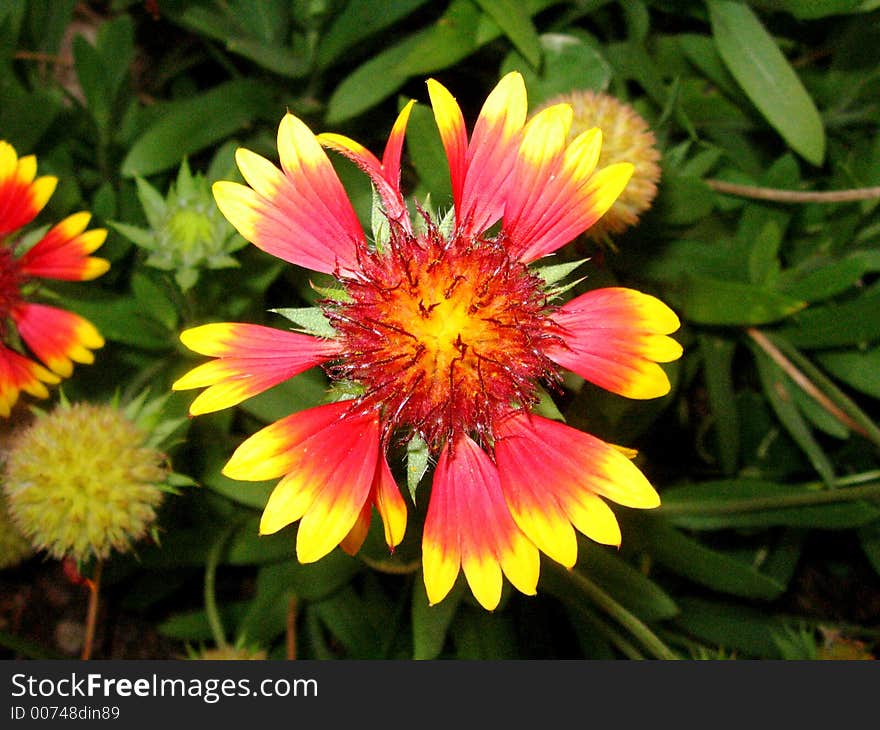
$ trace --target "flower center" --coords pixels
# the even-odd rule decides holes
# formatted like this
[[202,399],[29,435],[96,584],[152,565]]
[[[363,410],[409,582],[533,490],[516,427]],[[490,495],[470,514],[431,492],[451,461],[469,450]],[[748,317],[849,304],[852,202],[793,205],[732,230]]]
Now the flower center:
[[540,279],[531,274],[526,266],[509,258],[504,245],[496,239],[455,237],[447,242],[434,227],[421,237],[395,234],[384,253],[366,253],[361,277],[342,280],[351,301],[326,306],[327,315],[342,339],[344,357],[329,368],[332,377],[357,382],[363,390],[362,400],[369,406],[381,408],[389,431],[401,427],[411,429],[435,447],[459,432],[490,435],[493,421],[513,405],[528,406],[536,401],[537,380],[554,375],[556,369],[544,354],[545,345],[557,336]]

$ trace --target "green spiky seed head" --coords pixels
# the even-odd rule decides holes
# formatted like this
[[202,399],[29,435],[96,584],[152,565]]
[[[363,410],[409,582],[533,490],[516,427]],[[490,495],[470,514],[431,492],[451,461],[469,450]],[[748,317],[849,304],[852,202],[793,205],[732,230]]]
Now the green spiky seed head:
[[125,552],[146,533],[156,516],[156,510],[163,497],[162,485],[169,473],[164,453],[145,445],[148,435],[114,406],[82,403],[60,405],[50,413],[42,415],[12,439],[7,457],[3,487],[12,520],[34,547],[60,559],[69,557],[81,562],[91,558],[105,559],[113,551]]
[[5,498],[0,493],[0,569],[10,568],[15,566],[32,555],[34,551],[30,543],[13,522],[7,510]]

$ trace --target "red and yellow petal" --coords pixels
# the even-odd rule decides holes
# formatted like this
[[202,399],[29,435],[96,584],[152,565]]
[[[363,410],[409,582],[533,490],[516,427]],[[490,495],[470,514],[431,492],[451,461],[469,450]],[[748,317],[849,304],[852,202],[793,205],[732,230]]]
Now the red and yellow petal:
[[382,200],[388,218],[401,224],[406,231],[411,231],[411,225],[406,207],[400,188],[401,156],[406,127],[415,101],[411,100],[401,110],[389,136],[381,163],[376,156],[359,143],[343,135],[332,133],[324,133],[317,136],[321,144],[344,155],[369,175]]
[[350,410],[351,402],[343,401],[300,411],[277,421],[259,430],[244,441],[234,452],[222,471],[226,477],[243,481],[262,481],[280,477],[289,472],[298,459],[298,445],[343,417]]
[[517,150],[527,115],[527,99],[525,86],[522,76],[517,72],[510,72],[502,78],[487,98],[476,121],[468,148],[466,177],[463,188],[461,208],[456,209],[457,218],[465,234],[478,234],[502,217],[508,192],[506,184],[517,159]]
[[19,396],[20,391],[24,391],[37,398],[46,398],[49,394],[44,383],[57,384],[61,379],[56,375],[37,363],[5,347],[0,344],[0,416],[8,417]]
[[428,79],[427,86],[433,113],[448,162],[454,204],[456,211],[462,211],[462,196],[465,177],[468,140],[464,117],[454,97],[442,84],[433,79]]
[[[633,165],[627,162],[616,163],[594,172],[601,146],[601,132],[595,129],[583,132],[567,147],[563,155],[536,154],[535,149],[543,149],[538,145],[523,145],[520,149],[512,191],[504,213],[504,229],[509,239],[512,254],[522,261],[529,262],[553,252],[573,239],[601,218],[623,191],[632,175]],[[540,138],[539,132],[555,121],[550,117],[532,132]],[[548,128],[543,137],[557,140],[557,132]],[[531,120],[530,124],[538,122],[543,112]]]
[[339,544],[339,547],[350,556],[354,556],[358,553],[367,537],[372,519],[373,505],[369,498],[362,507],[352,527]]
[[30,303],[23,303],[16,306],[11,313],[19,333],[27,346],[48,369],[62,377],[69,377],[73,371],[73,363],[91,364],[94,360],[93,350],[104,346],[104,340],[96,328],[88,320],[71,312],[50,306]]
[[261,249],[288,262],[326,273],[352,272],[358,269],[357,257],[359,248],[364,244],[364,235],[353,208],[330,162],[316,137],[301,120],[288,113],[279,125],[278,144],[282,170],[251,151],[240,149],[236,155],[238,166],[250,187],[227,181],[216,182],[212,189],[219,209],[241,235]]
[[495,457],[502,491],[515,521],[525,535],[550,557],[568,567],[574,565],[578,549],[566,522],[595,541],[605,544],[619,545],[621,537],[616,518],[601,497],[632,508],[653,508],[660,505],[659,496],[641,472],[619,449],[577,429],[533,414],[517,413],[496,423]]
[[370,526],[373,507],[375,506],[383,522],[386,543],[392,551],[402,540],[406,529],[407,513],[406,505],[402,497],[389,467],[384,453],[380,453],[369,497],[351,530],[341,544],[342,549],[352,555],[358,552],[366,537]]
[[12,232],[31,222],[44,207],[54,191],[58,180],[53,176],[42,176],[35,179],[37,167],[36,158],[32,155],[19,158],[14,148],[6,141],[0,139],[0,237]]
[[499,604],[502,588],[502,573],[522,592],[531,595],[535,593],[539,571],[539,556],[536,548],[517,527],[504,500],[497,470],[488,455],[468,436],[462,436],[442,451],[436,467],[422,542],[424,579],[429,602],[434,605],[448,595],[461,568],[476,599],[488,610],[493,610]]
[[92,215],[87,212],[79,212],[66,218],[54,226],[31,248],[23,254],[19,260],[19,266],[22,273],[29,276],[70,281],[84,281],[96,278],[106,272],[111,264],[105,259],[89,256],[104,243],[107,233],[105,229],[86,230]]
[[548,215],[552,207],[560,205],[560,198],[564,196],[565,186],[572,184],[560,174],[565,151],[565,140],[572,122],[573,114],[571,105],[559,104],[544,109],[529,121],[525,128],[508,188],[508,194],[504,211],[504,230],[510,240],[509,245],[513,254],[519,257],[524,251],[521,242],[531,242],[537,239],[541,228],[551,224]]
[[628,288],[611,287],[592,291],[573,299],[554,313],[553,318],[562,329],[564,344],[554,345],[546,353],[555,362],[590,381],[617,394],[638,399],[659,397],[670,391],[670,381],[658,362],[671,362],[682,355],[681,345],[667,335],[677,330],[680,325],[678,318],[671,309],[655,297]]
[[264,510],[260,527],[261,534],[271,534],[298,520],[297,555],[300,561],[306,563],[318,560],[342,542],[351,531],[369,498],[379,456],[379,422],[376,413],[356,413],[351,410],[351,401],[325,405],[295,414],[260,431],[242,444],[224,469],[224,474],[233,478],[264,479],[281,472],[285,475],[272,492]]
[[486,99],[477,120],[469,144],[461,110],[454,98],[444,86],[432,79],[428,81],[428,89],[435,118],[449,165],[457,222],[460,230],[464,235],[479,234],[502,216],[506,197],[505,184],[513,168],[519,139],[527,115],[527,100],[524,82],[519,72],[511,72],[503,77]]
[[212,323],[185,330],[180,336],[182,343],[192,350],[218,359],[196,367],[173,383],[172,390],[180,390],[207,387],[190,405],[190,415],[197,415],[212,412],[233,406],[335,356],[340,351],[337,343],[302,334],[256,325],[229,323]]

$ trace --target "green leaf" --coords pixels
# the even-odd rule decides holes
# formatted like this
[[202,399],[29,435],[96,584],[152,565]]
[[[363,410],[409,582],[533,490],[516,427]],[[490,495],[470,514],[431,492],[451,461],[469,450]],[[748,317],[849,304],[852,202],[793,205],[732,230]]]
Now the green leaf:
[[260,517],[256,515],[245,520],[229,539],[224,552],[223,562],[233,565],[251,565],[278,561],[286,558],[293,559],[294,551],[294,543],[291,537],[290,531],[283,531],[270,535],[261,535],[259,531]]
[[131,15],[121,14],[111,20],[105,21],[99,26],[96,38],[96,45],[102,55],[104,67],[104,74],[108,98],[112,103],[118,95],[124,82],[130,74],[135,51],[134,42],[134,26]]
[[150,350],[165,350],[174,347],[176,336],[132,298],[121,296],[120,297],[87,299],[81,298],[65,300],[65,307],[90,320],[99,330],[103,336],[109,340]]
[[418,42],[401,61],[401,67],[410,76],[426,74],[436,70],[449,67],[470,55],[478,48],[477,33],[481,17],[480,11],[472,0],[453,0],[439,19],[422,34],[418,35]]
[[[842,487],[834,490],[820,489],[815,485],[801,486],[790,486],[762,480],[744,478],[705,482],[666,488],[663,492],[660,513],[674,524],[688,529],[703,530],[781,526],[828,529],[852,528],[864,525],[880,517],[880,510],[864,500],[860,491],[852,492]],[[827,503],[809,503],[818,498],[828,499]]]
[[346,586],[331,596],[310,606],[310,610],[315,613],[334,639],[345,649],[345,659],[374,659],[383,658],[383,634],[394,629],[394,624],[387,615],[379,619],[374,615],[377,610],[390,610],[386,602],[370,602],[359,596],[351,586]]
[[688,225],[704,218],[710,214],[715,205],[716,196],[703,181],[695,177],[688,177],[673,173],[664,175],[655,204],[657,215],[666,223],[673,225]]
[[188,7],[177,17],[177,22],[201,35],[214,39],[224,44],[228,51],[238,54],[275,73],[297,79],[307,74],[309,70],[309,64],[304,54],[295,52],[285,44],[289,37],[289,19],[285,3],[271,3],[267,0],[263,2],[242,4],[240,8],[225,6],[219,14],[216,8],[208,8],[196,5]]
[[676,625],[703,641],[707,641],[719,647],[744,653],[753,657],[765,659],[781,659],[780,649],[773,639],[774,633],[784,629],[784,622],[780,619],[748,606],[710,601],[697,598],[682,598],[679,602],[681,613],[674,621]]
[[370,36],[397,22],[425,4],[428,0],[398,0],[390,4],[385,0],[349,0],[343,9],[334,14],[333,22],[327,30],[323,32],[319,44],[316,62],[320,68],[325,68],[345,58],[344,52],[353,45],[363,42]]
[[807,456],[814,467],[826,483],[830,484],[835,480],[834,468],[831,461],[815,438],[801,413],[795,405],[791,391],[792,387],[796,387],[784,371],[762,350],[754,347],[755,359],[765,396],[779,419],[790,435]]
[[565,417],[559,409],[552,397],[544,388],[538,386],[536,390],[536,394],[538,401],[531,409],[532,412],[549,419],[565,422]]
[[710,325],[753,325],[769,323],[787,317],[805,307],[806,303],[783,294],[751,284],[702,276],[684,276],[678,284],[669,291],[668,296],[674,299],[687,319],[696,323]]
[[752,247],[749,256],[749,269],[751,281],[760,286],[772,286],[781,269],[781,265],[778,254],[783,240],[783,230],[776,220],[767,220],[754,238]]
[[135,244],[146,249],[152,249],[155,238],[153,232],[150,230],[116,221],[107,221],[108,225],[129,240]]
[[587,261],[589,259],[581,259],[573,262],[565,262],[557,264],[550,264],[534,268],[532,272],[544,281],[548,286],[564,279]]
[[721,56],[731,73],[757,108],[793,149],[808,161],[817,166],[823,163],[826,144],[824,126],[815,105],[789,63],[752,9],[747,4],[730,0],[707,0],[713,36]]
[[319,369],[315,368],[301,373],[242,403],[240,407],[245,411],[261,421],[267,423],[281,419],[297,411],[316,406],[325,401],[327,390],[327,379]]
[[371,230],[376,249],[380,253],[384,251],[390,240],[390,224],[386,213],[382,204],[382,198],[373,186],[372,191],[371,224]]
[[414,504],[417,504],[416,495],[417,489],[430,464],[430,453],[426,442],[418,436],[413,436],[407,444],[407,484],[410,495]]
[[719,457],[722,471],[727,474],[733,473],[736,469],[739,457],[739,416],[736,406],[733,379],[733,360],[735,349],[734,342],[710,335],[700,335],[699,340],[699,350],[704,364],[703,371],[709,403],[713,419],[712,423],[717,437]]
[[858,427],[846,424],[876,444],[880,444],[880,428],[858,404],[844,392],[818,367],[785,339],[772,335],[768,335],[772,341],[805,377],[844,414]]
[[[453,65],[501,35],[501,30],[489,16],[480,13],[470,0],[453,0],[444,13],[434,24],[407,37],[399,43],[376,55],[357,68],[338,85],[329,99],[326,117],[327,123],[337,123],[357,115],[374,106],[395,92],[411,77],[425,75]],[[530,17],[558,0],[530,0],[527,4]]]
[[540,67],[536,71],[517,51],[512,51],[501,64],[500,75],[516,69],[522,73],[527,90],[530,106],[534,108],[553,97],[576,90],[590,89],[600,91],[607,90],[612,76],[611,66],[595,45],[576,35],[559,33],[550,33],[539,36],[544,58]]
[[512,0],[475,0],[476,4],[493,19],[517,49],[533,68],[537,68],[541,61],[542,51],[537,32],[523,3]]
[[839,303],[835,302],[811,307],[791,318],[777,333],[796,347],[805,348],[834,348],[865,344],[880,340],[880,287],[865,290],[856,298]]
[[876,572],[880,575],[880,520],[861,528],[857,533],[860,544],[868,560]]
[[880,272],[880,251],[863,250],[851,253],[837,260],[830,260],[825,257],[812,257],[799,266],[788,269],[781,274],[777,284],[778,289],[789,295],[813,303],[828,299],[843,293],[857,285],[866,274]]
[[60,101],[46,90],[39,88],[26,92],[19,89],[16,85],[0,83],[0,128],[4,139],[16,146],[19,154],[34,149],[43,136],[51,126],[63,108]]
[[644,621],[649,622],[666,620],[676,615],[678,611],[675,601],[655,583],[620,557],[606,548],[583,539],[579,539],[579,554],[576,569],[585,574],[627,609]]
[[300,78],[308,74],[309,67],[306,58],[292,52],[289,48],[253,39],[241,38],[229,38],[225,44],[228,50],[250,59],[260,66],[282,75],[292,78]]
[[648,550],[658,562],[670,570],[699,584],[720,592],[740,597],[770,600],[777,598],[785,590],[783,585],[757,570],[751,565],[709,548],[675,528],[662,519],[643,520],[641,539],[646,539]]
[[[359,563],[340,551],[335,551],[316,564],[302,565],[292,557],[287,561],[261,566],[257,574],[254,595],[250,602],[248,610],[241,620],[236,633],[239,639],[260,644],[268,644],[285,630],[290,597],[304,602],[319,601],[331,595],[351,580],[359,569]],[[288,555],[293,552],[293,543],[288,532],[287,537]]]
[[333,338],[338,335],[320,307],[306,307],[304,308],[280,308],[268,310],[282,316],[298,325],[301,332],[319,337]]
[[687,58],[715,85],[729,98],[739,101],[740,97],[745,98],[735,80],[725,66],[719,55],[716,45],[709,36],[698,34],[679,34],[675,39]]
[[845,425],[822,405],[817,402],[813,397],[799,387],[790,389],[793,400],[804,417],[815,427],[827,434],[839,439],[847,439],[850,434],[849,426]]
[[860,7],[864,5],[864,0],[810,0],[806,3],[802,0],[779,0],[781,6],[788,12],[800,19],[814,19],[860,11]]
[[454,640],[457,660],[501,660],[518,658],[519,654],[516,629],[511,615],[497,612],[492,614],[482,609],[464,607],[456,615],[451,634]]
[[[158,625],[157,630],[162,635],[186,641],[212,642],[213,638],[211,627],[206,611],[202,610],[178,613]],[[239,601],[218,607],[222,622],[227,626],[237,625],[247,611],[250,605],[248,601]]]
[[107,81],[102,57],[95,47],[90,44],[83,35],[75,35],[72,46],[77,77],[82,92],[85,97],[89,111],[100,129],[106,130],[110,122],[110,113],[111,101],[108,97]]
[[340,83],[329,99],[326,117],[328,122],[335,123],[354,116],[371,107],[395,92],[411,76],[432,71],[453,64],[476,49],[475,30],[480,14],[476,7],[468,0],[454,0],[440,19],[433,25],[407,37],[400,43],[378,54],[358,68]]
[[257,482],[244,482],[228,478],[219,471],[223,464],[221,461],[214,469],[207,470],[201,480],[204,486],[221,495],[238,503],[257,509],[264,508],[271,493],[278,481],[276,480]]
[[271,105],[273,91],[271,87],[257,80],[239,79],[223,83],[204,93],[184,99],[167,103],[152,125],[135,141],[121,165],[121,173],[126,177],[145,176],[179,165],[182,159],[220,142],[250,123]]
[[136,302],[147,311],[151,313],[153,319],[159,322],[170,331],[177,329],[178,313],[175,305],[164,289],[147,275],[137,271],[132,277],[131,283],[132,289]]
[[431,109],[424,105],[416,105],[412,110],[408,125],[406,142],[408,155],[417,173],[422,186],[437,200],[451,203],[452,195],[448,164]]
[[864,351],[857,350],[822,352],[816,354],[816,358],[821,366],[834,376],[851,387],[875,398],[880,398],[880,347],[875,347]]
[[465,590],[461,582],[457,582],[450,593],[444,600],[433,606],[429,605],[422,575],[419,571],[412,593],[411,612],[413,647],[413,660],[427,660],[436,659],[442,652],[450,626],[458,609]]

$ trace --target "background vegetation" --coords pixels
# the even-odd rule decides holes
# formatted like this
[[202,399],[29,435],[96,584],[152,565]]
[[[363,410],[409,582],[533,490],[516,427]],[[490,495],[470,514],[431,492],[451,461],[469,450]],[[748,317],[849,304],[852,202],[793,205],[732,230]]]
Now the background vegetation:
[[[236,178],[231,152],[241,144],[275,160],[274,130],[288,108],[316,130],[344,132],[379,152],[399,108],[409,97],[419,99],[408,133],[404,177],[407,192],[448,206],[448,180],[423,81],[433,75],[457,95],[470,122],[502,72],[516,68],[524,74],[533,108],[555,94],[577,88],[600,89],[632,104],[649,122],[663,156],[659,196],[640,224],[604,246],[578,240],[563,256],[590,257],[579,291],[616,282],[656,294],[680,313],[685,356],[670,369],[674,391],[657,401],[631,402],[573,382],[556,404],[567,421],[604,438],[639,449],[638,463],[661,492],[664,506],[648,515],[615,507],[625,536],[620,551],[582,542],[579,563],[571,573],[544,564],[537,598],[512,593],[489,615],[463,589],[429,609],[420,580],[416,516],[401,549],[390,559],[377,533],[355,559],[337,551],[313,566],[295,562],[292,527],[272,537],[257,537],[259,513],[272,485],[235,483],[218,474],[237,442],[271,420],[322,401],[327,383],[316,369],[230,411],[182,422],[169,454],[175,470],[198,483],[167,499],[158,520],[158,542],[140,542],[136,554],[115,556],[106,567],[95,657],[178,657],[226,642],[304,658],[799,658],[872,656],[880,640],[880,430],[876,423],[880,385],[880,218],[876,197],[813,200],[799,193],[880,187],[880,4],[877,0],[669,0],[260,0],[112,0],[6,0],[0,4],[0,137],[39,159],[41,173],[57,174],[61,183],[40,220],[48,222],[85,208],[111,233],[101,253],[113,261],[110,272],[95,282],[58,289],[64,306],[88,316],[109,340],[93,366],[80,366],[63,388],[68,400],[131,399],[148,387],[157,396],[197,361],[177,341],[180,329],[215,319],[283,324],[268,308],[307,306],[316,300],[305,270],[283,264],[217,228],[218,249],[181,259],[164,198],[173,185],[181,208],[198,211],[205,180]],[[6,658],[75,655],[77,640],[61,640],[83,617],[86,594],[51,560],[39,556],[0,574],[0,651]],[[369,231],[369,181],[345,162],[333,159]],[[725,192],[724,183],[796,191],[794,203]],[[166,401],[167,419],[182,418],[194,394],[183,392]]]

